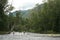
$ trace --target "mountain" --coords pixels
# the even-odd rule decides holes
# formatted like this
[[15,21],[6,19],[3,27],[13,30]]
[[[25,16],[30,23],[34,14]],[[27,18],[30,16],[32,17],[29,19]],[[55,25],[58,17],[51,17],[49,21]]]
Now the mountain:
[[16,13],[19,12],[22,16],[23,18],[27,18],[32,15],[29,15],[33,12],[32,11],[38,12],[44,5],[45,4],[40,4],[42,5],[39,5],[33,8],[34,9],[24,10],[18,10],[14,12],[12,12],[15,17],[16,15]]
[[17,12],[19,13],[20,13],[20,14],[23,18],[27,18],[29,15],[29,10],[18,10],[14,12],[12,12],[12,14],[10,13],[12,15],[13,14],[15,17]]

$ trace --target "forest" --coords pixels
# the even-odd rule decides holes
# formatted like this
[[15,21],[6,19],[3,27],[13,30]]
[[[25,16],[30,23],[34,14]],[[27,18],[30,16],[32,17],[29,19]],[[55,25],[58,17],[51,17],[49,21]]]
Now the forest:
[[9,32],[15,31],[20,32],[28,32],[39,33],[46,34],[50,33],[57,34],[55,33],[59,34],[60,32],[60,0],[48,0],[46,1],[47,0],[42,1],[45,3],[41,4],[36,4],[36,6],[34,8],[26,10],[19,10],[12,12],[11,11],[15,8],[11,5],[7,4],[8,2],[8,0],[1,0],[0,5],[0,33]]

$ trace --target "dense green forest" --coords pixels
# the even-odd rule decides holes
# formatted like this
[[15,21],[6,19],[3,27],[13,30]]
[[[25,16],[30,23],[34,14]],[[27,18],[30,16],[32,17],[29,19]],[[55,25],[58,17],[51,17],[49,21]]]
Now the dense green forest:
[[[0,4],[0,31],[3,31],[1,32],[5,31],[9,32],[10,31],[15,31],[22,32],[23,31],[28,32],[41,33],[60,33],[60,0],[48,0],[46,1],[44,0],[44,3],[42,4],[36,4],[36,5],[33,9],[25,10],[19,10],[12,12],[10,12],[14,9],[12,5],[7,5],[7,0],[2,0]],[[7,9],[7,7],[8,7],[8,8]],[[9,14],[8,15],[8,13],[9,13]]]

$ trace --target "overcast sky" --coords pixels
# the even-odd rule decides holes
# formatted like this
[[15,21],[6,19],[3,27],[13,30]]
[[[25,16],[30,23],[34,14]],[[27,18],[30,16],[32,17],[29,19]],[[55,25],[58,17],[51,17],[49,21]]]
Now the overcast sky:
[[35,5],[35,4],[39,3],[40,5],[42,2],[42,0],[12,0],[14,1],[10,0],[9,1],[9,3],[13,3],[12,4],[15,8],[15,10],[20,10],[18,9],[23,10],[25,10],[33,8]]

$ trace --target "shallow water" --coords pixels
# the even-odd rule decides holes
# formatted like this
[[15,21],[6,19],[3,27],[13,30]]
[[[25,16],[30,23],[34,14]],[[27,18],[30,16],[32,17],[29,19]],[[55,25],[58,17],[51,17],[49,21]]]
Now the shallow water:
[[42,36],[43,34],[42,35],[33,33],[26,33],[20,32],[22,33],[16,32],[14,34],[12,33],[10,34],[0,35],[0,40],[60,40],[60,37],[50,37],[44,36],[46,37]]

